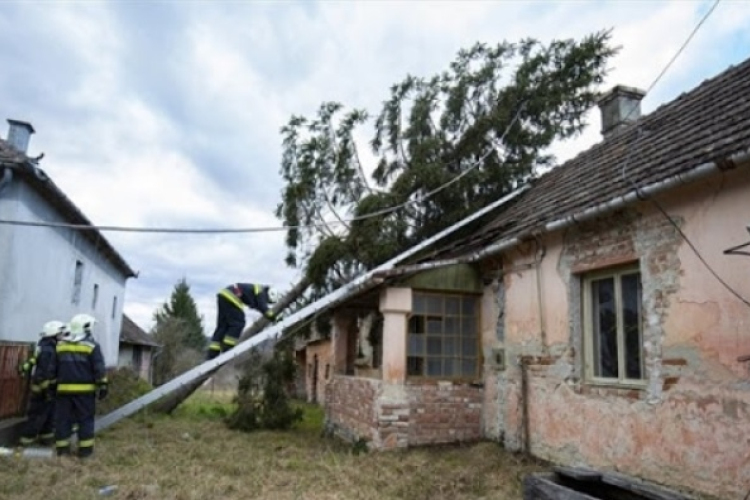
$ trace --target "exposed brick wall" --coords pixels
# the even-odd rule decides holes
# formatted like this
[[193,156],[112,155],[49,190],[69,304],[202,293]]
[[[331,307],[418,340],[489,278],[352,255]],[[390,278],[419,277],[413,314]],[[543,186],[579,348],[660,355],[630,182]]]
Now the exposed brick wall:
[[408,440],[410,445],[418,445],[473,441],[481,438],[483,389],[465,384],[453,384],[449,382],[439,382],[437,383],[407,386],[410,411]]
[[352,377],[341,375],[334,375],[326,387],[325,424],[328,431],[345,440],[351,442],[361,439],[372,441],[377,437],[378,422],[376,416],[375,406],[382,382],[374,379]]
[[379,380],[339,375],[335,375],[326,388],[326,427],[329,432],[350,442],[360,439],[367,439],[371,448],[383,450],[442,443],[475,441],[482,438],[481,426],[483,389],[465,384],[455,384],[448,382],[398,385],[386,384]]

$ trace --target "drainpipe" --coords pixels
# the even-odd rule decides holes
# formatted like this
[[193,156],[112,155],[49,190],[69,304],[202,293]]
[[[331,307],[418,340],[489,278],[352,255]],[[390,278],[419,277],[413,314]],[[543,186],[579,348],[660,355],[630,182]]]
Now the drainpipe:
[[608,201],[562,218],[547,223],[537,232],[533,234],[530,232],[502,240],[473,253],[460,257],[398,267],[388,270],[374,273],[375,276],[383,278],[455,265],[463,263],[473,263],[513,248],[529,237],[539,237],[545,233],[566,229],[578,223],[604,215],[637,201],[660,194],[679,185],[691,183],[721,172],[750,165],[750,149],[723,159],[702,164],[687,172],[673,176],[658,182],[637,188],[621,196],[616,197]]
[[538,254],[534,263],[536,270],[536,280],[540,330],[540,336],[542,344],[542,351],[545,355],[548,354],[548,346],[546,332],[546,319],[544,314],[544,310],[542,292],[542,263],[546,253],[546,247],[539,236],[535,234],[535,241],[537,246]]

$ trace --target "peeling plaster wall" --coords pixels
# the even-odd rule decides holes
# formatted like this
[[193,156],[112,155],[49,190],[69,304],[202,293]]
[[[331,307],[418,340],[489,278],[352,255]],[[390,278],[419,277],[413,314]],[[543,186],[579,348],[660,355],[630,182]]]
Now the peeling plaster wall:
[[[750,486],[750,378],[747,368],[737,361],[738,356],[750,353],[750,309],[731,294],[713,277],[670,223],[652,204],[645,202],[634,209],[619,212],[597,221],[585,223],[545,239],[546,253],[542,266],[542,315],[537,304],[536,267],[505,274],[505,343],[509,368],[502,374],[506,384],[487,388],[485,399],[493,400],[501,423],[486,429],[503,429],[505,446],[515,450],[527,446],[534,455],[559,463],[611,468],[640,477],[725,498],[740,498]],[[595,386],[584,379],[582,369],[581,272],[635,260],[639,263],[643,283],[644,335],[647,385],[642,389]],[[737,216],[750,214],[750,176],[742,170],[691,188],[684,188],[659,201],[718,274],[745,298],[750,297],[750,257],[722,255],[723,250],[749,240],[744,228],[750,221]],[[523,248],[506,255],[509,269],[530,262],[533,252]],[[520,359],[528,363],[528,404],[524,410]],[[524,423],[527,414],[528,444]]]
[[[307,366],[305,369],[306,377],[306,392],[308,402],[316,401],[318,404],[325,405],[326,391],[326,386],[331,377],[334,368],[333,363],[334,362],[332,344],[331,340],[324,340],[313,344],[309,344],[306,348],[306,358]],[[317,355],[317,370],[315,373],[315,361]]]

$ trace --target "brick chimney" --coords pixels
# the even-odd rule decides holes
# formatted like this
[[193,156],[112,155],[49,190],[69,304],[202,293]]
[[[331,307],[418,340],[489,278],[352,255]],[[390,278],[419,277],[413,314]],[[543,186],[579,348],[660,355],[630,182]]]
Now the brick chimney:
[[8,119],[9,127],[7,142],[17,150],[23,153],[26,153],[29,145],[30,137],[35,131],[31,124],[27,122],[12,119]]
[[601,113],[602,129],[602,134],[605,139],[611,135],[615,131],[619,130],[636,121],[641,115],[640,103],[645,95],[645,91],[636,88],[617,85],[609,92],[599,99],[598,104]]

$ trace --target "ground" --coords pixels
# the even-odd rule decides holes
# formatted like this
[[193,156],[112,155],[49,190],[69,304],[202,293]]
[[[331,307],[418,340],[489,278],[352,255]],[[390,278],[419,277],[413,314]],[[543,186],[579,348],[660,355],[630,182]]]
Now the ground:
[[221,419],[231,408],[229,395],[204,391],[197,393],[179,407],[173,416],[139,415],[118,423],[97,436],[95,457],[84,463],[75,458],[58,459],[0,458],[0,499],[36,499],[76,500],[102,498],[99,489],[112,484],[118,487],[109,498],[128,499],[291,499],[483,499],[521,499],[521,481],[525,473],[545,469],[540,465],[508,453],[494,443],[488,442],[462,446],[416,449],[394,452],[367,452],[322,435],[322,411],[317,407],[304,404],[305,420],[290,431],[244,433],[228,430]]

